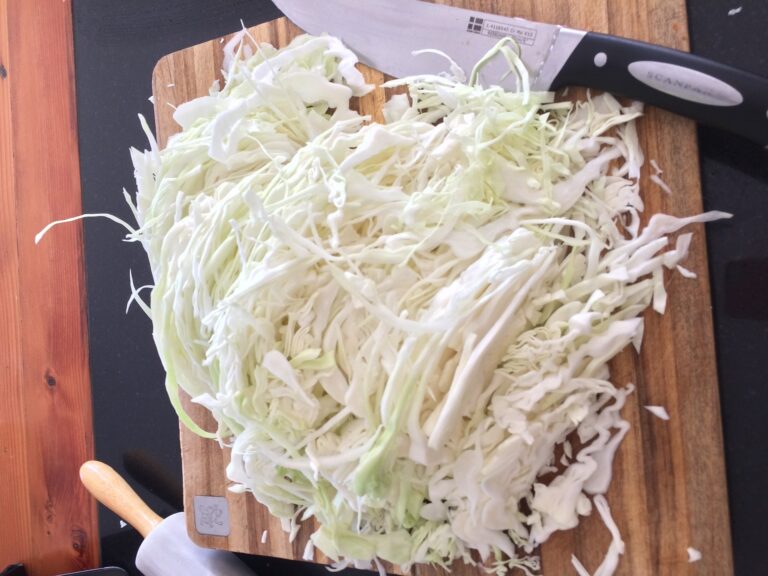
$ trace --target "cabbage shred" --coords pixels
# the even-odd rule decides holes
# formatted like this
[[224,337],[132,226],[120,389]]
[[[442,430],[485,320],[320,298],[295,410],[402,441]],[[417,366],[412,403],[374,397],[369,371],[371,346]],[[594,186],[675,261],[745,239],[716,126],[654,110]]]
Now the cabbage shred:
[[[138,190],[134,211],[140,227],[130,236],[146,248],[155,282],[148,308],[172,403],[188,426],[232,448],[227,473],[234,490],[249,491],[295,534],[299,522],[313,516],[320,523],[311,544],[341,565],[369,566],[382,560],[402,565],[483,561],[499,575],[516,567],[531,575],[539,569],[534,549],[557,531],[575,527],[609,485],[612,457],[628,426],[619,412],[632,388],[611,383],[607,362],[630,344],[640,350],[645,308],[665,311],[664,269],[675,269],[687,255],[691,234],[669,236],[689,224],[728,216],[715,212],[684,218],[655,214],[644,227],[638,181],[642,158],[635,127],[640,105],[624,106],[607,93],[578,103],[555,102],[553,94],[531,92],[513,49],[503,43],[496,49],[509,59],[523,89],[514,93],[476,81],[465,84],[454,76],[420,76],[400,80],[410,94],[392,97],[385,107],[386,124],[372,123],[351,108],[350,100],[371,90],[355,67],[356,57],[335,38],[301,36],[284,49],[233,42],[228,47],[224,87],[178,107],[174,117],[183,129],[161,151],[147,128],[152,149],[132,152]],[[208,434],[191,422],[178,403],[179,387],[212,412],[219,428]]]

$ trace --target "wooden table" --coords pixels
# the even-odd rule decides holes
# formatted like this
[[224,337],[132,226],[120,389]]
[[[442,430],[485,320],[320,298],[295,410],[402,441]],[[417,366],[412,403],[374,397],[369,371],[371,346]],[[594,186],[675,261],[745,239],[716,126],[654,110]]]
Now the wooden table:
[[75,224],[59,228],[36,247],[33,240],[36,233],[51,220],[81,213],[81,206],[72,39],[71,5],[68,0],[0,0],[0,403],[0,513],[0,571],[9,563],[23,562],[30,576],[44,576],[89,568],[98,565],[98,540],[95,504],[82,487],[78,477],[78,466],[93,455],[93,444],[81,225]]

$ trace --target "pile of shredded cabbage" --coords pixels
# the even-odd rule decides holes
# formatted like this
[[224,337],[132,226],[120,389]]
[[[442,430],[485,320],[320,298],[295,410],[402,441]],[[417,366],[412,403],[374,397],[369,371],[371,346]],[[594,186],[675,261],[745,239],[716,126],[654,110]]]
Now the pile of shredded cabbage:
[[[155,282],[148,305],[171,399],[185,422],[202,435],[179,406],[179,386],[212,412],[219,426],[214,436],[233,449],[227,472],[235,490],[249,491],[295,534],[300,521],[315,516],[320,525],[310,542],[340,566],[425,563],[482,562],[497,574],[517,567],[530,574],[539,570],[535,549],[555,531],[573,528],[595,505],[615,536],[599,574],[611,574],[624,547],[604,499],[615,450],[629,427],[619,413],[633,386],[617,387],[609,380],[608,361],[630,344],[640,349],[645,308],[665,311],[664,269],[682,269],[692,235],[669,236],[689,224],[728,216],[717,212],[683,218],[656,214],[642,227],[638,178],[643,159],[633,122],[642,112],[605,94],[574,104],[528,90],[527,74],[509,41],[502,41],[488,57],[507,57],[522,89],[515,93],[480,85],[477,69],[467,84],[452,65],[453,75],[412,77],[389,84],[407,86],[409,95],[392,96],[385,108],[386,124],[373,123],[350,108],[350,100],[371,90],[355,67],[356,57],[335,38],[302,36],[283,49],[234,42],[228,45],[224,87],[178,107],[174,117],[183,130],[161,151],[150,134],[151,151],[133,151],[138,193],[134,212],[140,227],[130,235],[147,250]],[[587,573],[574,557],[576,571]]]

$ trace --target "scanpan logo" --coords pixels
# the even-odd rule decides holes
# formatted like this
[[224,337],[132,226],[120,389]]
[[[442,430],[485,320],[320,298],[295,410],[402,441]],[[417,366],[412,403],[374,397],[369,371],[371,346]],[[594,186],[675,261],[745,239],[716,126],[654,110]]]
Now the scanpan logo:
[[652,84],[659,85],[666,85],[671,88],[680,89],[687,92],[695,92],[709,98],[718,99],[722,97],[722,95],[709,90],[702,86],[692,84],[686,81],[669,77],[657,72],[649,71],[646,77]]
[[471,16],[468,21],[466,30],[471,33],[483,35],[493,38],[498,38],[513,37],[520,45],[534,45],[537,34],[535,29],[506,22],[491,20],[487,18],[476,16]]
[[629,72],[634,78],[650,87],[667,94],[692,102],[714,106],[726,107],[740,105],[743,101],[743,95],[732,86],[710,75],[681,66],[667,63],[651,61],[639,61],[631,63],[628,67]]
[[482,33],[483,27],[484,19],[479,17],[470,17],[468,22],[467,31],[471,32]]

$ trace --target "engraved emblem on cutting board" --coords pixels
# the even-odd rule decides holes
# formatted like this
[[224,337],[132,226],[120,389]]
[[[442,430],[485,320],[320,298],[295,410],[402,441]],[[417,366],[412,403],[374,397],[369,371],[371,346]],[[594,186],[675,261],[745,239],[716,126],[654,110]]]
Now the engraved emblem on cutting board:
[[228,503],[224,497],[208,496],[194,496],[194,513],[195,527],[198,533],[205,535],[220,536],[228,536],[230,532],[230,526],[228,508]]

